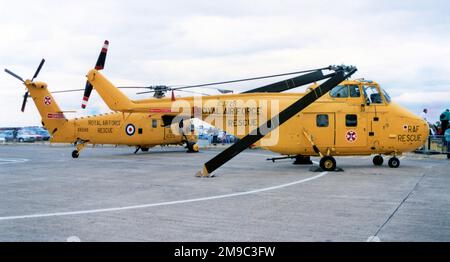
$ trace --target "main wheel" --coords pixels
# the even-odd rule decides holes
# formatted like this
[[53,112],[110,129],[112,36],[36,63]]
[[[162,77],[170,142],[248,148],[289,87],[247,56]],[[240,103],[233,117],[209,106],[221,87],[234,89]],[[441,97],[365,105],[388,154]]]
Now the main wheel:
[[377,155],[375,156],[374,156],[373,160],[373,164],[377,166],[381,166],[383,163],[383,157],[381,155]]
[[400,164],[400,160],[398,158],[394,157],[393,157],[389,159],[388,163],[389,167],[394,168],[398,168]]
[[141,151],[146,152],[148,152],[150,148],[145,147],[141,147]]
[[187,142],[187,146],[186,146],[188,150],[189,153],[195,153],[199,152],[199,147],[197,143],[193,142]]
[[79,153],[78,150],[74,150],[72,153],[72,158],[78,158],[79,157]]
[[336,163],[335,159],[331,156],[326,156],[322,158],[321,157],[320,163],[320,167],[325,171],[334,171],[336,168]]

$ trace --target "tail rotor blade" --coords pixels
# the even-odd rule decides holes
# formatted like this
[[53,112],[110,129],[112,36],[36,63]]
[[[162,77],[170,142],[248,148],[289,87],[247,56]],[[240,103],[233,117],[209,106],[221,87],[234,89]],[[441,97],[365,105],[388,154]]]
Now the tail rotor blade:
[[101,70],[104,69],[106,57],[109,45],[109,41],[105,39],[103,47],[99,55],[98,59],[96,63],[95,69],[97,70]]
[[45,59],[42,59],[32,79],[30,80],[32,81],[37,77],[42,67],[45,62]]
[[29,97],[29,92],[27,91],[24,95],[23,104],[22,102],[21,112],[24,112],[26,106],[28,95]]
[[9,70],[5,68],[5,70],[4,68],[5,72],[20,80],[20,81],[24,83],[25,82],[21,77]]
[[81,107],[84,109],[85,109],[91,93],[93,88],[93,87],[87,80],[86,82],[86,86],[85,86],[83,98]]
[[[106,58],[107,53],[109,45],[109,41],[105,40],[102,48],[96,63],[95,68],[96,70],[100,70],[104,69]],[[90,95],[92,91],[93,87],[89,82],[90,81],[86,81],[82,103],[81,107],[84,109],[86,108]]]

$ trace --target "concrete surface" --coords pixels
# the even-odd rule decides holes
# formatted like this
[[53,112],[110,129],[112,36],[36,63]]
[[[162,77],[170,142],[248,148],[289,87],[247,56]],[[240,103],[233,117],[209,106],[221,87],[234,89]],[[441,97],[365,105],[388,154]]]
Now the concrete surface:
[[86,148],[78,159],[71,159],[71,146],[27,145],[0,145],[0,241],[63,241],[77,239],[84,241],[365,241],[371,237],[383,241],[450,241],[450,161],[440,156],[409,155],[401,159],[400,169],[387,168],[387,157],[383,166],[375,168],[370,157],[337,157],[337,163],[345,172],[315,173],[308,171],[310,166],[295,166],[290,159],[273,163],[264,159],[275,154],[262,150],[247,150],[215,172],[215,178],[197,178],[193,176],[201,168],[203,163],[218,153],[220,149],[207,149],[197,154],[189,154],[179,147],[154,148],[147,153],[132,154],[133,148],[122,147]]

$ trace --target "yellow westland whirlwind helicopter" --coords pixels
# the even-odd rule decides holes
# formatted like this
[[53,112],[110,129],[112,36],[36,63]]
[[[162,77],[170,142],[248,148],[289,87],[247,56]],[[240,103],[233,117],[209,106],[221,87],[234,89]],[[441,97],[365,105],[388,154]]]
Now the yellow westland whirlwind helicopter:
[[[47,84],[43,82],[33,82],[38,75],[45,61],[43,58],[40,64],[31,80],[26,80],[9,70],[5,69],[6,72],[23,82],[27,90],[24,96],[21,111],[24,112],[28,96],[31,96],[42,118],[42,125],[51,133],[51,143],[73,143],[77,147],[72,153],[72,158],[78,158],[80,151],[88,144],[107,144],[136,146],[135,154],[139,150],[148,151],[150,147],[157,145],[167,145],[171,144],[180,145],[185,143],[189,152],[198,152],[197,137],[186,132],[173,133],[171,127],[173,117],[165,116],[163,112],[157,111],[134,114],[128,113],[116,112],[72,119],[67,119],[64,114],[47,88]],[[96,64],[96,70],[100,70],[104,67],[109,41],[105,42]],[[84,108],[91,92],[92,86],[87,81],[82,107]],[[178,127],[182,130],[189,128],[184,122],[179,122]]]
[[[361,155],[374,155],[373,165],[383,165],[383,155],[391,156],[388,163],[391,168],[399,168],[400,162],[397,156],[422,146],[428,137],[428,127],[426,122],[419,117],[391,101],[389,96],[375,81],[357,80],[346,80],[357,70],[353,66],[330,66],[325,68],[304,71],[302,75],[238,94],[228,94],[204,97],[200,100],[195,97],[185,97],[176,101],[169,99],[148,99],[132,101],[97,70],[93,69],[88,72],[87,80],[97,91],[110,109],[127,113],[139,113],[164,110],[164,115],[179,119],[195,117],[216,126],[240,138],[239,142],[232,145],[204,164],[203,169],[196,175],[205,177],[250,146],[256,144],[271,151],[285,155],[289,158],[295,158],[298,164],[309,163],[309,156],[321,156],[320,166],[323,170],[330,171],[337,169],[334,156]],[[305,93],[280,93],[280,92],[312,83]],[[268,142],[259,141],[264,138],[270,138]],[[320,85],[315,82],[325,80]],[[286,157],[270,159],[274,161]],[[278,134],[273,141],[274,132]]]

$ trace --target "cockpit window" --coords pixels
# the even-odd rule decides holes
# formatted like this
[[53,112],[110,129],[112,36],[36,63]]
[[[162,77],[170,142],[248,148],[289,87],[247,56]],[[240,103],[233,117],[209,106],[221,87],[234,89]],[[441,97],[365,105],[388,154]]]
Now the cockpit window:
[[360,97],[360,93],[359,86],[357,85],[350,85],[348,86],[349,88],[350,97]]
[[386,101],[388,104],[391,100],[391,99],[389,95],[385,90],[381,88],[382,91]]
[[330,96],[340,98],[347,97],[349,96],[348,91],[348,86],[344,86],[340,85],[335,87],[330,91]]
[[375,86],[364,86],[364,90],[367,102],[370,104],[382,104],[383,102],[380,94]]
[[330,91],[330,96],[333,97],[340,98],[355,97],[360,97],[360,91],[358,85],[341,85],[337,86]]

